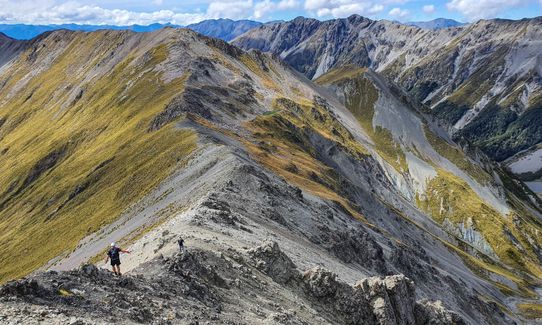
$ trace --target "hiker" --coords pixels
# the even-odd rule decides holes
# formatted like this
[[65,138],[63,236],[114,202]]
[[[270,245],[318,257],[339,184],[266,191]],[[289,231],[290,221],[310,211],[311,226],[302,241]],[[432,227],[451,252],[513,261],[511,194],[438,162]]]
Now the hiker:
[[130,251],[121,249],[122,248],[117,247],[115,243],[111,243],[111,247],[107,253],[107,256],[105,262],[106,264],[110,258],[111,264],[114,274],[119,276],[121,275],[120,266],[121,262],[120,261],[120,253],[130,253]]
[[180,251],[182,254],[184,251],[184,241],[182,237],[180,239],[179,237],[178,243]]

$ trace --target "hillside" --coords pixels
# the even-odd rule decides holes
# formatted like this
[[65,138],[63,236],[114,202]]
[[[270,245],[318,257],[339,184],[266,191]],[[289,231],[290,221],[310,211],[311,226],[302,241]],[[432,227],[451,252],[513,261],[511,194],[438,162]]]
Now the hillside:
[[[29,278],[7,283],[0,290],[0,314],[11,320],[27,321],[50,315],[59,322],[73,317],[92,318],[91,322],[112,322],[108,308],[118,316],[138,322],[158,321],[162,311],[186,306],[170,319],[173,323],[235,320],[244,323],[339,323],[502,324],[539,317],[541,265],[541,204],[534,194],[481,154],[467,156],[423,109],[423,105],[373,71],[352,66],[328,71],[312,82],[271,55],[244,50],[186,29],[167,28],[150,33],[123,31],[74,32],[56,31],[26,42],[0,38],[4,53],[0,68],[0,262],[0,278],[3,282],[33,273]],[[102,268],[101,255],[113,240],[134,252],[123,258],[123,269],[130,276],[114,280],[109,273],[86,267],[79,271],[68,271],[90,261]],[[188,252],[176,256],[178,237],[186,239]],[[30,316],[15,312],[26,306]]]
[[369,68],[386,76],[407,91],[417,100],[423,102],[446,127],[456,140],[468,139],[496,161],[503,161],[521,152],[537,146],[542,140],[540,118],[542,89],[540,65],[542,18],[525,19],[516,21],[498,19],[492,20],[483,20],[462,27],[431,30],[384,21],[374,21],[358,16],[352,16],[346,19],[339,19],[322,22],[301,17],[289,22],[259,27],[237,38],[232,43],[246,49],[254,48],[274,53],[310,78],[315,79],[331,69],[349,64]]

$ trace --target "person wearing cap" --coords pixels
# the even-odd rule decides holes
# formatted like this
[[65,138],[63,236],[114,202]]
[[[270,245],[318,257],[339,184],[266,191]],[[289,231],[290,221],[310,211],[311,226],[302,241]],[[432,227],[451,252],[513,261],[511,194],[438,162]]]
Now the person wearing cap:
[[119,276],[121,275],[120,266],[121,262],[120,261],[120,253],[130,253],[130,251],[122,249],[122,248],[116,246],[115,242],[111,243],[111,248],[108,250],[107,255],[105,262],[106,263],[110,260],[111,260],[111,264],[114,274]]

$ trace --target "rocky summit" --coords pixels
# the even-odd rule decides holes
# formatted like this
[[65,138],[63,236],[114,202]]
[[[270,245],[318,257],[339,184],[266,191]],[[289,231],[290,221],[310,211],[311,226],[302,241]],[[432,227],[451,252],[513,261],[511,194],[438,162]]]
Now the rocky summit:
[[[405,86],[410,66],[396,66],[396,79],[390,70],[405,46],[420,58],[428,55],[405,43],[416,35],[428,37],[429,45],[456,37],[472,26],[427,30],[354,16],[346,20],[323,22],[303,18],[261,26],[233,40],[247,49],[185,29],[170,27],[147,33],[106,30],[91,32],[53,31],[24,42],[0,35],[0,303],[1,323],[90,324],[101,323],[208,324],[497,324],[532,323],[541,318],[542,203],[538,195],[470,138],[459,141],[442,120],[429,109],[426,98]],[[363,57],[363,47],[344,48],[344,62],[306,55],[315,42],[299,43],[296,34],[308,38],[326,35],[325,45],[337,49],[361,27],[403,38],[404,43],[379,40]],[[103,261],[111,241],[132,253],[121,255],[122,276],[115,276]],[[481,22],[477,24],[524,24],[529,32],[533,22]],[[442,83],[441,99],[453,89]],[[341,33],[326,33],[322,26],[331,26]],[[247,39],[265,31],[265,37]],[[184,251],[177,243],[184,239]]]

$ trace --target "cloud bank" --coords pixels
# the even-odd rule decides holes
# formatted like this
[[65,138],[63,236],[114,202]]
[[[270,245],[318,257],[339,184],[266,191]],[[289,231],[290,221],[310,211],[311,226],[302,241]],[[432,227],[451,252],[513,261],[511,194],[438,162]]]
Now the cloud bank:
[[[73,23],[99,25],[131,25],[135,24],[144,25],[155,23],[168,23],[184,25],[207,19],[225,18],[238,19],[264,19],[273,12],[288,10],[302,6],[298,0],[224,0],[209,2],[206,11],[184,12],[178,12],[171,10],[161,10],[141,12],[123,9],[109,9],[94,5],[90,5],[75,1],[62,2],[50,0],[31,1],[27,0],[16,1],[12,0],[0,0],[0,23],[54,24]],[[162,0],[154,0],[149,3],[156,5],[164,4]]]
[[509,10],[533,4],[533,1],[529,0],[452,0],[446,5],[449,10],[458,12],[471,20],[476,20],[486,18],[492,18]]
[[[425,0],[421,1],[407,0],[200,0],[136,0],[132,1],[80,0],[0,0],[0,23],[53,24],[61,24],[70,23],[100,25],[148,25],[154,23],[170,23],[180,25],[185,25],[208,19],[224,18],[237,19],[251,19],[263,21],[278,19],[285,17],[292,18],[296,15],[310,16],[324,19],[346,17],[353,14],[357,14],[373,18],[383,18],[403,20],[412,18],[419,14],[425,17],[450,14],[459,15],[471,21],[483,18],[492,18],[519,8],[534,12],[541,9],[542,0]],[[175,7],[170,4],[179,5]]]

